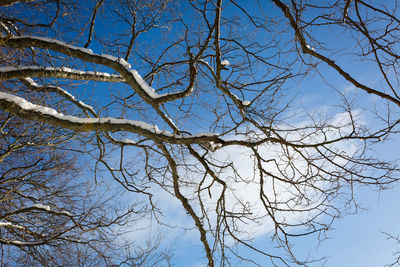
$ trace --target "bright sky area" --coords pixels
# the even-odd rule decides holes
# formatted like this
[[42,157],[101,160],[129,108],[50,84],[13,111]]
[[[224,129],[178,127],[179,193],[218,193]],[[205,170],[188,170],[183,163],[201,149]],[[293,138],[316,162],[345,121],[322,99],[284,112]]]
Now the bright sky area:
[[[318,244],[316,236],[308,236],[292,240],[295,250],[301,258],[309,253],[316,258],[327,256],[327,261],[318,262],[310,266],[317,266],[336,267],[340,266],[359,267],[368,267],[383,266],[393,261],[393,254],[397,249],[395,242],[388,240],[382,232],[387,232],[394,235],[400,234],[399,224],[400,220],[400,208],[397,204],[400,191],[400,187],[396,186],[392,189],[382,192],[366,187],[357,187],[355,191],[358,202],[365,208],[354,215],[347,215],[335,221],[331,230],[327,234],[328,239]],[[371,103],[376,104],[380,107],[379,100],[360,92],[352,87],[332,71],[322,66],[320,70],[324,77],[338,92],[336,92],[317,76],[312,79],[308,78],[300,83],[292,84],[289,97],[295,97],[298,109],[302,106],[314,111],[325,110],[329,113],[331,107],[340,101],[339,92],[348,95],[356,94],[360,108],[370,105]],[[185,232],[179,229],[159,228],[155,227],[152,231],[160,230],[162,234],[166,234],[166,240],[173,244],[175,260],[175,266],[205,266],[206,262],[203,249],[200,243],[198,234],[191,231]],[[159,200],[168,212],[168,216],[178,224],[182,223],[188,227],[193,226],[177,202],[172,201],[168,195],[160,195]],[[388,140],[385,144],[373,147],[379,157],[391,160],[400,157],[395,149],[400,147],[400,137],[392,136],[393,140]],[[354,74],[364,80],[369,82],[374,79],[374,72],[368,64],[355,64]],[[334,45],[346,40],[346,36],[338,36],[332,35],[328,32],[321,32],[320,36],[326,41]],[[258,236],[255,242],[261,247],[269,247],[271,241],[264,236]],[[134,233],[131,237],[139,240],[147,236],[149,227],[139,233]],[[248,13],[257,8],[256,4],[247,6]],[[374,121],[365,116],[365,124],[373,125]],[[255,232],[260,231],[268,231],[265,229],[257,228]],[[243,172],[251,172],[251,169],[246,170],[243,165]],[[91,49],[96,53],[96,45]],[[280,11],[267,5],[276,12]],[[230,60],[230,64],[235,64],[234,60]],[[235,261],[240,266],[247,266],[246,263],[242,265]],[[229,9],[227,9],[225,15],[229,14]],[[152,39],[152,33],[147,36]],[[227,153],[233,155],[234,151]],[[346,59],[342,59],[344,63]],[[194,128],[193,132],[197,132]]]

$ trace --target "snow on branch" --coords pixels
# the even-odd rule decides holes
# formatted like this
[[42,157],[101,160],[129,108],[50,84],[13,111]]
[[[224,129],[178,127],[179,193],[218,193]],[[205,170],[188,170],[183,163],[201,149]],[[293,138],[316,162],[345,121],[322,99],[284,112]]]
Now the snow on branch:
[[[224,94],[229,96],[236,105],[241,108],[245,108],[250,106],[251,102],[247,100],[240,100],[240,99],[237,95],[232,92],[221,87],[218,88],[224,93]],[[216,81],[218,79],[214,70],[207,61],[201,59],[197,61],[201,63],[205,66],[206,66],[213,76]],[[221,66],[228,67],[226,66],[230,66],[230,62],[228,60],[224,60],[221,62]]]
[[[48,205],[47,205],[36,203],[31,206],[25,207],[19,208],[21,209],[14,210],[4,214],[0,215],[0,219],[2,220],[6,219],[11,216],[20,214],[28,212],[36,211],[50,213],[69,217],[74,223],[75,225],[79,224],[74,220],[73,215],[69,212],[68,211],[56,208],[52,208]],[[0,227],[11,227],[10,223],[2,221],[0,221]]]
[[[96,54],[91,50],[86,48],[74,46],[64,42],[50,38],[31,36],[13,36],[8,38],[0,38],[0,46],[14,47],[16,48],[35,47],[48,49],[92,63],[99,64],[109,67],[120,73],[125,80],[138,94],[145,101],[150,104],[158,104],[182,98],[192,94],[196,75],[196,69],[193,64],[191,65],[190,72],[191,81],[188,87],[183,91],[173,93],[157,94],[154,89],[149,86],[141,77],[136,70],[131,70],[131,65],[121,58],[117,58],[110,55],[103,55]],[[82,76],[77,76],[75,71],[67,71],[62,72],[70,77],[84,77]],[[45,67],[46,73],[50,73],[52,71]],[[7,79],[12,79],[12,75]],[[30,70],[34,73],[35,73],[35,70]],[[15,77],[18,74],[13,73]],[[35,76],[31,74],[26,76]],[[59,76],[50,76],[54,78]],[[60,70],[63,68],[59,68],[56,70]],[[17,78],[21,78],[20,74]]]
[[86,71],[82,71],[65,67],[58,68],[58,67],[27,66],[21,66],[17,67],[12,66],[0,67],[0,81],[29,77],[38,77],[61,78],[77,80],[90,80],[94,81],[115,82],[125,82],[125,80],[122,76],[101,72]]
[[46,107],[34,104],[20,97],[11,94],[0,92],[0,108],[6,111],[17,115],[26,119],[38,121],[73,130],[79,132],[85,132],[99,130],[113,132],[123,131],[137,134],[154,140],[160,142],[166,142],[176,144],[209,143],[210,142],[221,142],[217,134],[209,133],[205,133],[194,135],[186,136],[174,134],[167,131],[159,130],[157,126],[148,124],[144,122],[125,119],[119,119],[110,117],[96,118],[82,118],[69,115],[65,115],[51,108]]
[[14,224],[13,223],[0,221],[0,227],[7,227],[21,230],[25,230],[26,228],[22,226]]
[[21,82],[25,84],[25,86],[26,86],[32,90],[39,91],[50,92],[54,92],[70,101],[80,108],[84,110],[89,111],[92,115],[96,115],[96,113],[92,106],[88,105],[81,101],[79,101],[71,94],[65,90],[60,87],[56,86],[49,85],[43,86],[38,85],[34,80],[29,77],[21,79]]
[[228,60],[225,60],[221,61],[221,66],[230,66],[230,62]]
[[0,238],[0,243],[2,244],[13,245],[18,247],[25,246],[35,246],[44,244],[44,242],[42,241],[36,241],[38,242],[32,241],[28,241],[10,240],[2,238]]
[[22,3],[33,2],[37,0],[3,0],[1,1],[0,2],[0,6],[12,6],[14,4],[18,3]]

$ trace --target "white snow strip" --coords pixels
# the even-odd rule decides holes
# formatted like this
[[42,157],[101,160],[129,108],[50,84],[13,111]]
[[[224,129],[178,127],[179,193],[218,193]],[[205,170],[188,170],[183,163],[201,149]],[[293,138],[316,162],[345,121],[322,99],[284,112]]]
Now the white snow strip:
[[78,101],[79,105],[85,108],[90,110],[94,113],[96,113],[93,107],[92,106],[85,103],[81,101]]
[[8,66],[4,67],[0,67],[0,73],[2,73],[16,71],[30,70],[59,71],[65,72],[73,74],[84,75],[92,75],[94,76],[105,77],[122,78],[122,76],[120,75],[111,74],[103,72],[91,71],[84,71],[73,69],[66,67],[54,67],[34,66]]
[[18,225],[8,222],[0,222],[0,227],[7,227],[16,229],[25,230],[26,228],[26,227]]
[[121,64],[121,65],[127,69],[131,69],[131,64],[130,64],[127,62],[122,58],[118,58],[117,62]]
[[[54,39],[43,37],[31,36],[14,36],[10,39],[18,39],[29,38],[39,40],[50,43],[58,44],[72,50],[78,50],[82,52],[89,54],[87,55],[99,56],[118,63],[127,70],[130,71],[134,78],[139,84],[140,86],[146,93],[150,98],[155,99],[174,94],[175,93],[167,93],[162,95],[155,93],[154,89],[146,83],[136,70],[131,70],[131,65],[122,58],[118,58],[110,55],[104,54],[98,55],[100,54],[94,54],[92,50],[84,48],[71,45],[65,42]],[[63,71],[72,73],[85,74],[91,74],[103,76],[108,77],[123,77],[119,75],[110,75],[109,73],[89,72],[81,72],[76,70],[72,70],[64,67]],[[229,66],[229,61],[225,60],[221,62],[224,65]],[[0,71],[7,71],[8,66],[3,68],[5,69],[0,68]],[[57,68],[50,68],[48,67],[44,69],[53,70],[57,70]],[[11,70],[16,70],[14,69],[8,69]]]
[[11,227],[14,225],[12,223],[8,222],[0,222],[0,227]]
[[107,59],[112,61],[116,61],[117,63],[118,59],[118,58],[108,54],[101,54],[100,56]]
[[53,88],[59,91],[63,94],[74,100],[76,100],[74,96],[65,90],[59,87],[55,86],[45,86],[48,87]]
[[63,210],[65,211],[61,211],[60,213],[66,215],[67,216],[71,216],[72,218],[72,214],[70,212]]
[[90,49],[85,48],[72,45],[69,44],[65,42],[55,39],[43,37],[34,36],[26,35],[24,36],[13,36],[12,39],[16,39],[29,38],[39,40],[50,43],[58,44],[59,45],[64,46],[72,50],[76,50],[89,54],[93,55],[93,51]]
[[29,77],[26,77],[22,79],[24,80],[30,84],[31,86],[36,87],[40,87],[33,79]]
[[25,36],[13,36],[12,39],[16,39],[29,38],[43,41],[45,42],[57,44],[68,48],[72,50],[77,50],[85,53],[91,55],[95,55],[103,57],[108,59],[109,60],[117,62],[123,66],[125,68],[129,70],[132,66],[122,58],[118,58],[107,54],[103,54],[99,55],[98,54],[94,54],[92,50],[90,49],[85,48],[71,45],[65,42],[55,39],[48,38],[44,37],[32,36],[27,35]]
[[156,99],[160,97],[160,95],[156,93],[154,89],[147,84],[147,83],[140,75],[136,70],[132,70],[130,71],[139,85],[151,98]]
[[68,48],[68,49],[80,51],[90,55],[99,56],[105,58],[109,60],[114,61],[120,64],[125,68],[129,70],[132,66],[122,58],[118,58],[111,55],[105,54],[101,54],[101,55],[93,53],[94,52],[90,49],[85,48],[72,45],[69,44],[60,40],[43,37],[42,37],[26,35],[24,36],[14,36],[10,38],[13,39],[20,39],[27,38],[44,41],[44,42],[57,44]]
[[[91,106],[81,101],[77,101],[75,97],[67,91],[57,86],[48,85],[47,88],[52,88],[57,91],[58,91],[59,94],[62,94],[66,96],[71,100],[77,102],[80,106],[90,110],[94,113],[95,113],[94,108]],[[34,80],[29,77],[27,77],[23,79],[30,84],[32,86],[38,89],[39,89],[43,86],[38,85]]]
[[134,145],[137,144],[134,140],[128,139],[124,139],[120,141],[126,144],[130,144]]
[[120,64],[125,68],[128,70],[131,69],[131,64],[130,64],[122,58],[118,58],[108,54],[101,54],[100,56],[109,60],[116,62]]
[[38,245],[42,243],[43,242],[35,242],[27,241],[11,240],[5,240],[6,243],[7,241],[7,243],[19,246],[36,245]]
[[136,121],[125,119],[119,119],[110,117],[98,118],[82,118],[74,116],[69,115],[65,115],[51,108],[46,107],[38,105],[31,103],[20,97],[6,93],[0,92],[0,99],[4,99],[8,101],[12,102],[17,105],[21,108],[25,110],[31,110],[42,113],[42,114],[51,116],[61,120],[82,124],[97,123],[103,124],[104,123],[108,123],[116,125],[122,124],[126,124],[157,134],[161,134],[165,136],[172,137],[180,139],[202,137],[211,137],[216,136],[219,134],[209,133],[201,133],[196,135],[186,136],[176,135],[171,133],[167,131],[159,130],[156,125],[151,125],[147,123],[140,121]]
[[37,0],[23,0],[25,1],[20,0],[16,0],[14,1],[9,2],[11,3],[0,5],[3,6],[11,6],[18,3],[23,2],[27,3],[28,2],[32,2]]
[[165,116],[171,123],[173,125],[176,127],[177,127],[173,120],[173,119],[166,115]]
[[51,211],[51,210],[50,206],[46,205],[38,204],[34,204],[32,207],[45,210],[47,211]]
[[0,25],[7,33],[11,33],[10,29],[4,24],[1,22],[0,21]]

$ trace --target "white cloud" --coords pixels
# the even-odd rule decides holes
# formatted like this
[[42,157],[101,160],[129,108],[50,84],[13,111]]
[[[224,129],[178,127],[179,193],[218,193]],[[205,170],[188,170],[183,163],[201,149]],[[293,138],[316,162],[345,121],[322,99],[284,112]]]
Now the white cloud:
[[[260,179],[253,153],[249,148],[237,146],[230,146],[211,153],[213,159],[217,160],[219,165],[226,165],[230,164],[236,169],[226,168],[222,173],[220,168],[214,168],[219,178],[227,183],[227,189],[225,193],[225,209],[233,214],[245,213],[249,219],[239,218],[230,221],[230,226],[240,239],[253,239],[271,233],[276,228],[260,198]],[[262,164],[264,168],[273,175],[284,177],[286,182],[279,181],[268,175],[264,176],[264,192],[271,202],[273,207],[281,209],[299,209],[299,211],[275,211],[275,219],[282,223],[293,224],[304,221],[320,212],[320,209],[306,210],[324,201],[320,192],[308,183],[307,186],[290,184],[308,178],[313,175],[320,175],[315,167],[310,167],[298,152],[276,144],[268,143],[258,148],[258,153],[267,161]],[[150,225],[143,229],[139,235],[135,232],[135,239],[148,237],[149,231],[160,232],[166,235],[166,240],[171,243],[177,240],[189,243],[194,242],[199,242],[199,235],[194,226],[192,218],[185,212],[180,203],[176,198],[155,186],[152,190],[158,207],[164,212],[165,218],[161,218],[173,228],[155,224],[151,225],[148,221],[139,222],[140,225]],[[317,142],[337,137],[352,130],[348,113],[338,113],[329,120],[330,124],[337,127],[324,131],[318,130],[314,133],[308,128],[298,132],[288,132],[286,136],[290,141]],[[196,195],[199,182],[203,179],[202,169],[196,161],[185,159],[188,165],[193,164],[188,172],[188,166],[179,169],[182,181],[181,192],[188,197],[197,214],[201,215],[199,202]],[[216,230],[217,220],[217,201],[223,189],[207,175],[203,183],[200,195],[212,229]],[[346,141],[329,146],[339,153],[344,153],[350,156],[357,152],[358,144],[354,141]],[[315,163],[319,164],[327,170],[334,172],[336,167],[322,159],[315,159]],[[315,178],[312,185],[318,188],[324,188],[330,186],[328,181]],[[348,163],[342,158],[332,158],[335,163],[342,166]],[[302,152],[310,157],[314,153],[313,149],[303,149]],[[302,126],[309,125],[311,121],[301,121],[296,126]],[[361,116],[359,111],[355,111],[353,116]],[[299,197],[299,191],[309,198]],[[286,167],[288,160],[292,163],[292,167]],[[228,238],[228,244],[233,244],[233,240]],[[308,137],[300,137],[304,134]],[[204,189],[210,186],[210,190]],[[297,230],[291,229],[291,233]],[[285,153],[291,152],[290,156]],[[195,197],[190,198],[194,193]],[[186,186],[182,185],[187,182]]]

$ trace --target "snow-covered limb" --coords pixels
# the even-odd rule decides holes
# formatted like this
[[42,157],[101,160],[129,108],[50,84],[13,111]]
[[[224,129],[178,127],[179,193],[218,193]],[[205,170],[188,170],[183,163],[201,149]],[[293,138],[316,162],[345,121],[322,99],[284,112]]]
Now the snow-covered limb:
[[82,71],[65,67],[53,67],[31,66],[21,66],[17,67],[11,66],[5,67],[0,67],[0,81],[30,77],[40,77],[61,78],[77,80],[90,80],[94,81],[115,82],[125,82],[125,80],[122,76],[101,72],[86,71]]
[[4,23],[0,22],[0,28],[1,28],[5,31],[6,31],[7,34],[11,34],[11,32],[9,28],[10,27],[7,27]]
[[51,210],[50,206],[46,205],[39,204],[35,204],[31,207],[35,208],[40,209],[47,211],[51,211]]
[[234,103],[240,107],[248,107],[251,103],[250,101],[244,100],[240,100],[240,98],[236,95],[230,91],[223,89],[225,88],[220,88],[220,89],[222,92],[230,97]]
[[[48,205],[45,205],[37,203],[31,206],[25,207],[19,208],[21,209],[14,210],[4,214],[0,215],[0,219],[5,219],[14,215],[19,214],[20,214],[32,211],[41,211],[54,214],[67,216],[70,217],[75,224],[77,224],[72,216],[72,214],[67,211],[64,210],[60,210],[56,208],[52,208]],[[4,226],[8,226],[6,225],[1,225],[1,221],[0,223],[0,227]]]
[[[29,47],[35,47],[53,50],[53,51],[65,54],[69,56],[77,58],[87,62],[99,64],[109,67],[120,73],[127,83],[149,104],[159,104],[171,101],[185,97],[189,95],[193,92],[194,82],[193,76],[196,76],[196,70],[194,66],[191,66],[191,81],[186,90],[174,93],[158,94],[138,75],[137,71],[130,69],[131,65],[121,58],[117,58],[109,55],[101,55],[93,53],[90,49],[74,46],[58,40],[48,38],[32,36],[13,36],[10,38],[0,38],[0,46],[4,46],[20,48]],[[63,73],[67,74],[73,79],[72,77],[83,77],[81,76],[77,76],[75,72]],[[22,78],[21,75],[14,73],[15,77],[11,76],[6,79],[18,78]],[[36,76],[28,73],[25,77],[32,76]],[[50,76],[53,77],[60,77],[58,76]]]
[[14,240],[10,240],[2,238],[0,238],[0,243],[2,244],[18,246],[18,247],[25,246],[35,246],[40,245],[45,243],[42,241],[26,241]]
[[[9,222],[4,221],[0,221],[0,228],[8,228],[14,233],[18,231],[23,232],[23,234],[18,236],[25,236],[23,237],[29,240],[31,236],[32,237],[39,241],[24,241],[6,238],[5,237],[6,230],[4,229],[2,231],[3,235],[0,238],[0,244],[4,244],[18,246],[33,246],[45,244],[49,239],[58,238],[56,239],[66,240],[74,242],[80,242],[79,240],[66,237],[62,236],[58,234],[54,236],[50,236],[43,234],[43,232],[28,228],[28,227]],[[66,213],[67,216],[71,216],[68,211],[64,211],[60,214]]]
[[47,236],[47,237],[39,233],[35,233],[36,236],[42,235],[43,239],[42,241],[24,241],[7,239],[0,237],[0,244],[12,245],[15,246],[19,247],[23,246],[27,247],[28,246],[36,246],[46,244],[48,243],[48,239],[49,239],[53,238],[77,243],[81,242],[80,240],[66,237],[62,236],[55,236],[57,237]]
[[14,4],[18,3],[22,3],[33,2],[37,0],[3,0],[1,1],[0,2],[0,6],[12,6]]
[[39,91],[50,92],[54,92],[70,101],[80,108],[89,111],[92,115],[96,115],[96,113],[93,108],[92,106],[88,105],[81,101],[76,100],[76,98],[71,94],[65,90],[60,87],[56,86],[46,85],[48,86],[41,86],[37,84],[34,80],[29,77],[21,79],[21,80],[27,87],[33,90]]
[[0,92],[0,108],[6,111],[27,119],[39,121],[58,126],[74,130],[80,132],[84,132],[98,130],[114,132],[123,131],[130,132],[147,137],[154,140],[176,144],[208,143],[212,141],[216,142],[220,141],[217,134],[208,133],[186,136],[174,134],[167,131],[159,130],[157,126],[151,125],[141,121],[136,121],[125,119],[120,119],[108,117],[102,118],[82,118],[74,116],[62,114],[53,109],[31,103],[20,97],[6,93]]
[[206,148],[213,152],[217,151],[218,149],[222,147],[222,144],[218,143],[217,144],[213,142],[209,142],[211,143],[205,144],[205,146]]
[[21,230],[25,230],[26,228],[22,226],[14,224],[10,222],[6,222],[0,221],[0,227],[7,227],[16,229]]
[[53,208],[53,210],[49,205],[45,205],[37,203],[33,205],[32,204],[32,208],[41,210],[54,213],[61,215],[66,215],[64,216],[72,217],[72,214],[69,212],[64,210],[58,211],[58,210]]

